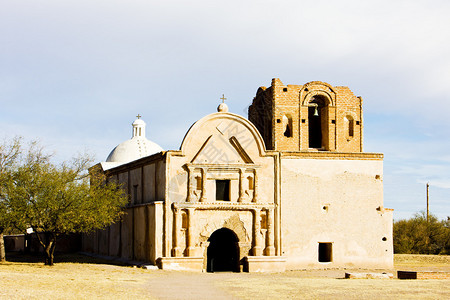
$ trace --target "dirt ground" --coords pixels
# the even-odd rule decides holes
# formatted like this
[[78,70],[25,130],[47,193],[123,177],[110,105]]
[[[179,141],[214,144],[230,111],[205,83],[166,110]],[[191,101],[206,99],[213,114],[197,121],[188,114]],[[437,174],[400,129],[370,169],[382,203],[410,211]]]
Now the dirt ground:
[[[381,270],[337,270],[291,271],[280,273],[202,273],[149,270],[114,264],[108,261],[77,255],[59,257],[55,266],[47,267],[33,258],[26,258],[20,256],[10,257],[8,262],[0,265],[0,299],[7,299],[123,299],[300,299],[368,299],[381,298],[416,299],[450,299],[450,280],[409,280],[387,279],[343,279],[345,272],[353,271],[358,272],[374,271],[381,272]],[[450,272],[450,256],[400,255],[395,255],[395,269],[385,271],[394,273],[398,270],[429,270]]]

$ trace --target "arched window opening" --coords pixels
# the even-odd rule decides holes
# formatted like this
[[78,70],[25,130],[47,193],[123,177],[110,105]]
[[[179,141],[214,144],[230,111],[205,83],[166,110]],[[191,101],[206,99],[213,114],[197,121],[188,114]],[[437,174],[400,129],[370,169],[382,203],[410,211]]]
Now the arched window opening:
[[354,135],[354,121],[353,119],[349,119],[348,131],[349,137],[353,137]]
[[324,109],[325,105],[323,100],[317,97],[315,97],[310,101],[308,109],[309,137],[309,148],[322,148],[323,146],[322,140],[323,132],[322,128],[323,120],[322,120],[324,113]]
[[289,116],[283,115],[283,120],[284,132],[284,136],[288,137],[292,137],[293,136],[292,127],[292,118]]
[[347,128],[347,138],[350,139],[354,137],[354,130],[355,122],[352,116],[348,115],[345,117],[345,121]]

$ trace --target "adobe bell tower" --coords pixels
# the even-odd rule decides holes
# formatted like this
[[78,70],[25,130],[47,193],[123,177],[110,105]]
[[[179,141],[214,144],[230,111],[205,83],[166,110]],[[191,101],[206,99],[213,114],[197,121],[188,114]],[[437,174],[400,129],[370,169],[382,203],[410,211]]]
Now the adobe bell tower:
[[260,87],[248,111],[249,120],[255,125],[260,132],[265,142],[267,149],[289,152],[306,151],[358,152],[363,152],[363,133],[362,98],[355,96],[348,87],[338,86],[334,87],[324,82],[314,81],[301,85],[284,85],[279,78],[273,78],[270,88]]

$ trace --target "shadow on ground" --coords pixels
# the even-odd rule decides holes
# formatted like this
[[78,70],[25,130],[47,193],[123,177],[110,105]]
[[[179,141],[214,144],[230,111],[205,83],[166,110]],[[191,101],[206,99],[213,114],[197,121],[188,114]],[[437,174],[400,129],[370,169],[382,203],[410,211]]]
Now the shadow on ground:
[[[57,254],[54,257],[54,264],[63,263],[69,263],[92,264],[103,264],[121,266],[125,266],[130,264],[115,260],[111,260],[103,258],[85,255],[82,253]],[[40,253],[32,254],[20,252],[7,252],[6,255],[6,260],[9,262],[24,263],[39,263],[44,262],[44,255]]]

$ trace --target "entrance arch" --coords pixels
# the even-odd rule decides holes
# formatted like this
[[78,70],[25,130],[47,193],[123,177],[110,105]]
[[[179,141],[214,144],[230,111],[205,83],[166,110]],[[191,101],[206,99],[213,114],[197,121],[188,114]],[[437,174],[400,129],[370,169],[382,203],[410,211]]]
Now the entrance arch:
[[207,271],[210,272],[226,271],[239,272],[239,252],[238,239],[236,234],[232,230],[225,228],[221,228],[212,233],[208,240],[209,241],[209,245],[207,249]]

